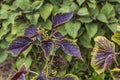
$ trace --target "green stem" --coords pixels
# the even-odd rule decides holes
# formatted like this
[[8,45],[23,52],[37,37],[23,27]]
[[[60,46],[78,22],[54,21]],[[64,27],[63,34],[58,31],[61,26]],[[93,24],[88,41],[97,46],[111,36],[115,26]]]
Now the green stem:
[[50,64],[52,64],[54,57],[54,55],[52,55],[52,60],[51,58]]
[[120,52],[116,52],[115,55],[120,54]]
[[31,71],[29,69],[29,72],[34,74],[39,75],[37,72]]
[[115,56],[114,59],[114,60],[117,66],[119,65],[117,60]]
[[102,80],[104,80],[105,76],[103,72],[103,75]]

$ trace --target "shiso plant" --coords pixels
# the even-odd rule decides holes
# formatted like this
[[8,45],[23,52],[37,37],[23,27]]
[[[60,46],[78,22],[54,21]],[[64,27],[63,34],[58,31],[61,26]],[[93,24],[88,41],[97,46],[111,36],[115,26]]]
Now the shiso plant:
[[[11,42],[7,50],[9,53],[13,53],[16,56],[18,56],[22,54],[26,49],[30,47],[30,45],[37,45],[37,47],[42,49],[43,50],[46,62],[41,75],[42,75],[42,76],[35,80],[42,80],[40,79],[45,80],[50,79],[49,74],[50,74],[49,69],[50,65],[54,64],[52,62],[54,58],[55,54],[56,51],[60,48],[66,53],[69,55],[70,55],[82,60],[82,56],[81,55],[80,50],[76,43],[69,39],[68,39],[59,32],[55,32],[55,29],[59,27],[60,27],[60,25],[64,24],[70,20],[73,16],[74,13],[72,12],[69,13],[62,14],[58,14],[52,17],[52,28],[51,30],[46,32],[45,30],[40,27],[37,27],[33,24],[29,25],[28,28],[27,27],[24,31],[24,35],[26,36],[21,36],[16,38],[16,39]],[[20,69],[11,79],[12,80],[16,80],[22,76],[23,79],[23,74],[31,72],[31,73],[35,73],[37,74],[37,73],[26,69],[26,66],[23,64]],[[70,77],[66,77],[64,78],[68,78],[67,80],[69,80],[69,78]],[[52,53],[52,57],[50,57],[51,55]],[[39,54],[41,53],[39,52],[38,52]],[[45,77],[44,78],[44,79],[41,78]],[[32,39],[35,38],[37,39]],[[71,76],[70,78],[72,78]]]

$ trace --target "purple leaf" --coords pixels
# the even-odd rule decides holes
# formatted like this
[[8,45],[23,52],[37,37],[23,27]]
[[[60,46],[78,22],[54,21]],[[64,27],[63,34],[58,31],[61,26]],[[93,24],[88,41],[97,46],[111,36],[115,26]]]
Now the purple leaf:
[[46,54],[47,57],[49,57],[51,49],[52,49],[52,42],[53,44],[52,40],[45,40],[47,41],[43,41],[41,42],[41,46]]
[[65,36],[64,36],[59,32],[57,32],[53,34],[54,37],[60,39],[65,38]]
[[54,16],[53,15],[52,21],[53,25],[52,28],[54,29],[67,22],[73,17],[73,12],[69,12],[71,13],[58,14]]
[[115,47],[114,43],[110,42],[109,40],[102,36],[97,36],[99,37],[96,37],[94,41],[95,41],[95,46],[92,52],[92,56],[91,65],[99,75],[101,73],[104,72],[107,68],[108,66],[111,62],[115,54]]
[[27,38],[28,37],[32,38],[37,36],[38,35],[37,31],[37,27],[36,29],[35,25],[31,24],[30,26],[29,24],[29,27],[25,29],[24,34]]
[[73,43],[67,40],[60,40],[62,41],[58,41],[55,43],[62,47],[63,51],[66,51],[64,52],[71,55],[82,59],[80,52],[79,47]]
[[7,50],[8,52],[13,53],[16,55],[17,55],[21,53],[29,47],[30,45],[34,43],[30,38],[26,37],[19,37],[17,38],[11,42]]
[[59,45],[55,45],[54,52],[55,52],[61,47]]

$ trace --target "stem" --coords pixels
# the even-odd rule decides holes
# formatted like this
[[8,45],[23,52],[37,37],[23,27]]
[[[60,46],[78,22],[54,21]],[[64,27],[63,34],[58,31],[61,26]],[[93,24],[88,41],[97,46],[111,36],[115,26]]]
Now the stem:
[[116,57],[114,57],[114,60],[118,67],[118,65],[119,65],[117,61]]
[[50,63],[51,64],[52,64],[54,57],[54,55],[53,55],[51,60]]
[[116,52],[115,55],[120,54],[120,52]]
[[103,79],[101,80],[104,80],[105,76],[103,72]]
[[29,69],[29,72],[34,74],[39,75],[37,72],[31,71]]

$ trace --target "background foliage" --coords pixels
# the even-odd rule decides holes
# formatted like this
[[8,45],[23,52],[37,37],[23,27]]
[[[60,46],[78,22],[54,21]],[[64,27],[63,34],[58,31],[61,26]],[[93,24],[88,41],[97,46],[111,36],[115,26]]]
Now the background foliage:
[[[12,58],[12,60],[14,56],[6,52],[6,48],[8,47],[8,43],[9,43],[18,36],[23,36],[23,30],[30,24],[35,24],[36,26],[40,26],[40,25],[47,31],[51,29],[52,26],[51,17],[58,13],[74,12],[73,18],[69,22],[64,25],[61,25],[64,27],[60,27],[55,31],[58,31],[70,38],[77,41],[78,46],[79,45],[84,62],[82,61],[65,54],[61,50],[57,51],[57,53],[55,59],[57,59],[54,65],[55,65],[54,70],[61,76],[63,76],[68,73],[71,73],[77,76],[83,80],[102,80],[102,75],[98,75],[98,74],[94,72],[90,65],[91,55],[91,50],[93,47],[94,43],[93,41],[94,37],[103,35],[109,39],[110,39],[113,34],[116,30],[118,24],[120,24],[120,0],[56,0],[6,0],[1,0],[0,3],[0,53],[0,64],[8,58]],[[36,47],[37,46],[33,45],[23,53],[23,55],[16,59],[15,58],[16,61],[14,65],[15,69],[19,69],[20,65],[23,63],[29,68],[35,71],[40,72],[43,68],[44,59],[39,54],[39,57],[34,58],[33,53],[32,55],[33,50],[37,52]],[[112,80],[109,72],[107,72],[103,75],[105,76],[105,80]],[[119,51],[119,46],[115,45],[117,46],[116,51]],[[33,65],[38,65],[39,68],[37,68]],[[28,56],[28,53],[32,53],[30,54]],[[68,62],[69,64],[65,63]],[[39,61],[39,63],[36,62]],[[61,64],[56,64],[59,63]]]

